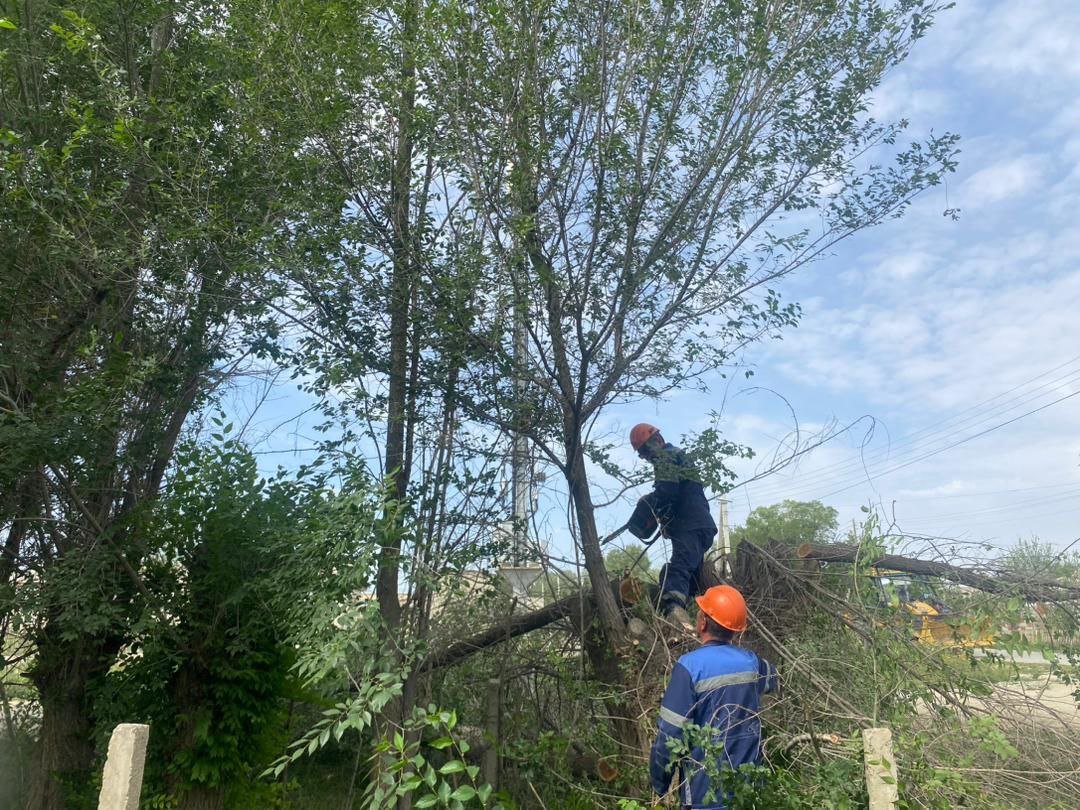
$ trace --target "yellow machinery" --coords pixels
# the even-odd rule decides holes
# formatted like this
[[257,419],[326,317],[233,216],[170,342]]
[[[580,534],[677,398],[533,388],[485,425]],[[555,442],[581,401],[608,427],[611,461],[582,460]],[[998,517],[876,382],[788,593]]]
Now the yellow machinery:
[[931,645],[964,648],[993,646],[993,636],[988,626],[973,626],[948,608],[944,603],[928,577],[883,569],[871,569],[871,576],[877,587],[882,606],[894,609],[902,608],[914,617],[915,639],[920,643]]

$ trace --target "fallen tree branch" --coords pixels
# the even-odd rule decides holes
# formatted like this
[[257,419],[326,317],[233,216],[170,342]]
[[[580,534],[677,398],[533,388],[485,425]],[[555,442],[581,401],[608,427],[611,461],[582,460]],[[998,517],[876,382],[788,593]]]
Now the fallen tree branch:
[[[513,615],[508,619],[468,638],[453,643],[429,656],[419,667],[421,673],[452,665],[478,651],[542,628],[570,615],[583,607],[591,608],[595,605],[591,589],[585,589],[532,612]],[[610,586],[617,602],[627,606],[650,595],[650,586],[642,585],[635,580],[618,578],[610,580]],[[706,586],[720,582],[711,564],[706,563],[702,576]]]
[[580,606],[583,600],[591,606],[593,596],[590,591],[584,590],[547,605],[539,610],[512,616],[506,620],[470,637],[453,643],[428,657],[421,666],[419,672],[423,673],[451,665],[479,651],[508,640],[547,626],[569,615]]
[[[885,554],[870,560],[862,559],[873,566],[912,574],[938,577],[983,591],[997,594],[1023,596],[1027,601],[1060,602],[1080,600],[1080,586],[1055,582],[1051,585],[1047,579],[1039,578],[1037,582],[1013,573],[990,576],[968,568],[963,568],[943,562]],[[859,561],[860,549],[851,545],[803,543],[795,552],[799,558],[834,563],[854,563]]]

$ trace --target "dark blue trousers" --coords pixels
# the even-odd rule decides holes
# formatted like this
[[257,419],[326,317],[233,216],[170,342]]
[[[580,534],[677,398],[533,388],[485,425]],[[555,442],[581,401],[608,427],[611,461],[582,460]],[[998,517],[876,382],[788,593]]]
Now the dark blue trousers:
[[716,529],[701,529],[684,532],[670,538],[672,548],[670,561],[660,571],[661,607],[667,607],[674,603],[685,608],[690,597],[701,590],[700,574],[705,554],[711,546],[716,534]]

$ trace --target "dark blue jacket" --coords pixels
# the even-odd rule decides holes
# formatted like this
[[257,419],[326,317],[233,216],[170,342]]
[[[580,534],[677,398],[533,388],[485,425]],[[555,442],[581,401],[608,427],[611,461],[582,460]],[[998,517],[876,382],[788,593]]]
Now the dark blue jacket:
[[655,479],[653,492],[645,496],[664,528],[666,537],[680,537],[691,531],[704,529],[716,532],[716,525],[712,518],[700,476],[693,462],[683,450],[668,442],[650,461],[654,465]]
[[[699,727],[711,727],[712,743],[709,747],[719,769],[738,769],[741,765],[759,763],[761,753],[761,726],[759,716],[761,695],[777,688],[777,674],[774,667],[751,651],[726,643],[710,641],[700,648],[682,656],[674,666],[669,684],[661,703],[658,735],[650,754],[650,774],[653,790],[662,796],[670,786],[673,761],[669,740],[682,740],[684,728],[692,724]],[[690,752],[690,758],[677,761],[680,804],[700,810],[722,810],[724,799],[721,785],[710,785],[708,775],[702,766],[705,754],[702,746],[698,745]]]

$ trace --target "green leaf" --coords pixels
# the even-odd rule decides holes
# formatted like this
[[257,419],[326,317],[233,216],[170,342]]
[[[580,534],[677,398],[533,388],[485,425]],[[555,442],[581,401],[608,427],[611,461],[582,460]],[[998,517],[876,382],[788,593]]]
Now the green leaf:
[[17,30],[17,25],[13,23],[9,20],[5,18],[0,18],[0,29]]
[[469,801],[478,795],[476,789],[469,785],[461,785],[451,793],[450,797],[452,800],[465,801]]
[[449,775],[455,773],[459,773],[465,770],[465,766],[464,763],[458,760],[449,761],[439,768],[439,773],[443,775]]
[[429,743],[430,747],[441,750],[450,746],[454,743],[451,737],[445,736],[437,739]]
[[413,803],[413,807],[420,809],[431,807],[436,804],[438,800],[436,796],[430,794],[419,799]]

